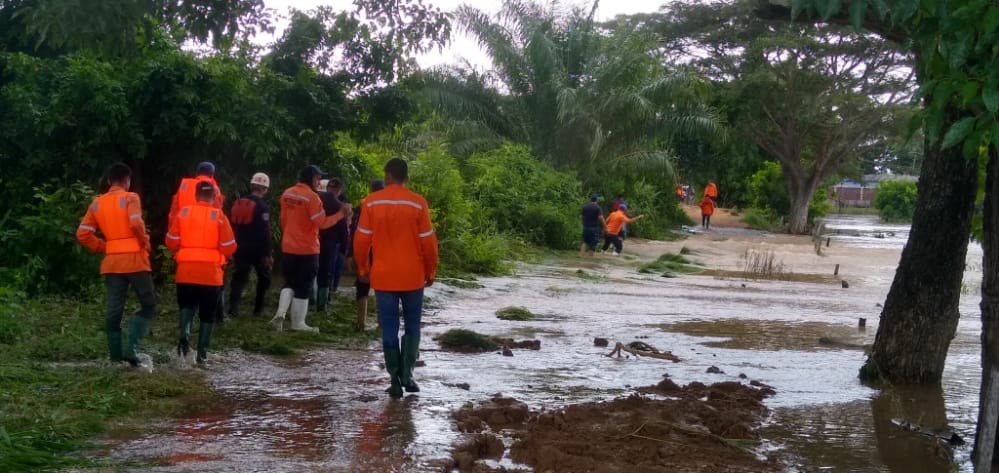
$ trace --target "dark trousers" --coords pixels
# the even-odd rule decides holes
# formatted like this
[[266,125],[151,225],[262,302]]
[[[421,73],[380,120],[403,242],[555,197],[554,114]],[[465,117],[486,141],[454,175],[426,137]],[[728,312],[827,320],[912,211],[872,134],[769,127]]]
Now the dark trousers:
[[135,272],[137,273],[114,274],[105,274],[106,298],[106,332],[120,332],[124,308],[129,287],[133,288],[140,302],[140,316],[150,321],[154,317],[156,303],[154,285],[150,272]]
[[248,282],[251,269],[255,271],[257,278],[256,293],[253,313],[258,314],[263,310],[266,294],[271,285],[272,277],[271,271],[266,265],[264,261],[265,256],[254,255],[245,257],[237,256],[233,262],[234,270],[231,282],[229,302],[229,309],[231,313],[238,313],[238,305],[242,298],[243,292]]
[[605,251],[613,244],[616,252],[620,253],[623,248],[623,243],[621,237],[618,235],[608,233],[605,237],[604,244],[602,250]]
[[706,229],[710,228],[710,222],[711,216],[709,215],[702,215],[702,226]]
[[294,290],[294,297],[298,299],[307,299],[314,280],[318,274],[319,254],[305,255],[300,255],[283,253],[282,270],[284,281],[284,288],[290,288]]
[[420,335],[423,298],[424,289],[401,292],[376,290],[375,297],[382,329],[383,339],[383,348],[392,348],[399,349],[400,345],[398,333],[400,322],[400,305],[401,303],[405,335],[415,337]]
[[[340,246],[339,242],[332,242],[328,243],[321,243],[317,279],[317,286],[321,288],[332,287],[337,289],[339,282],[339,274],[342,270],[343,261],[340,252]],[[340,268],[338,272],[337,268],[338,263]]]
[[218,312],[219,304],[219,295],[222,288],[219,286],[210,286],[191,284],[177,283],[177,299],[179,308],[196,311],[200,319],[201,323],[215,323],[219,316]]

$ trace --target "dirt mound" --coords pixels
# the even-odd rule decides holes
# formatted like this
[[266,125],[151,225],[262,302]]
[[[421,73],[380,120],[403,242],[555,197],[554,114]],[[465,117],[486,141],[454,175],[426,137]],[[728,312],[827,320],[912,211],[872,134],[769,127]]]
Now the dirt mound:
[[514,399],[497,396],[477,407],[466,407],[459,410],[454,416],[460,431],[470,433],[479,433],[485,431],[487,426],[495,432],[505,429],[521,427],[528,417],[529,411],[527,405]]
[[499,348],[540,350],[541,344],[540,340],[516,340],[508,338],[493,337],[465,329],[451,329],[439,335],[435,338],[442,349],[462,353],[480,353],[498,350]]
[[[643,388],[643,392],[667,395],[675,399],[651,399],[638,394],[608,402],[576,404],[557,411],[529,412],[523,404],[508,398],[497,398],[477,408],[462,409],[455,416],[462,431],[481,432],[487,424],[493,431],[516,439],[508,454],[513,461],[532,466],[536,471],[571,472],[625,472],[674,473],[697,472],[733,473],[760,473],[782,471],[777,461],[760,459],[751,449],[758,439],[757,429],[761,419],[767,412],[761,401],[774,392],[767,387],[756,388],[736,382],[728,382],[709,385],[695,382],[682,387],[667,378],[657,385]],[[457,452],[481,449],[478,437],[473,437],[471,447],[458,447]],[[468,430],[472,423],[480,430]]]
[[513,339],[493,337],[492,340],[499,345],[513,349],[521,349],[540,350],[541,346],[541,341],[536,339],[532,340],[522,340],[518,341]]

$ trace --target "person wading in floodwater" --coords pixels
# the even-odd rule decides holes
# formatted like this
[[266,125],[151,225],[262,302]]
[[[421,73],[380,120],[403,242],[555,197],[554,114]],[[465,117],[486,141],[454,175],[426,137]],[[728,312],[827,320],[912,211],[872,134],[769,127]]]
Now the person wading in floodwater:
[[[413,370],[418,354],[424,288],[433,285],[438,261],[438,242],[431,222],[428,204],[423,197],[405,187],[408,177],[408,166],[401,158],[393,158],[384,166],[386,189],[371,194],[364,200],[364,208],[358,224],[354,247],[359,281],[368,280],[374,290],[383,333],[383,351],[386,369],[392,378],[388,391],[391,397],[398,398],[403,395],[403,387],[408,392],[419,392],[419,388],[413,379]],[[400,302],[405,325],[401,346],[398,334]],[[364,256],[373,253],[372,264]]]
[[621,204],[618,209],[610,214],[607,220],[606,226],[607,230],[603,247],[601,252],[606,252],[613,243],[615,249],[612,256],[619,256],[623,249],[623,243],[621,235],[623,229],[627,224],[636,222],[644,218],[644,214],[633,218],[629,218],[626,213],[628,209],[627,204]]
[[588,204],[584,205],[581,212],[583,232],[582,234],[583,244],[581,248],[581,254],[584,250],[588,255],[593,256],[595,252],[601,236],[606,227],[606,222],[602,214],[602,210],[598,203],[599,195],[595,193],[590,195],[590,200]]

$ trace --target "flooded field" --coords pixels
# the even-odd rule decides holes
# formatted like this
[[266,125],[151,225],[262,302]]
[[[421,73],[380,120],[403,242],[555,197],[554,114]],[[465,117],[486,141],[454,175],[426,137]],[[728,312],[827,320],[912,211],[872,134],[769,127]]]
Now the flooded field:
[[[626,258],[571,259],[519,267],[516,275],[482,280],[482,289],[461,289],[440,285],[427,292],[433,303],[425,316],[423,366],[416,371],[423,392],[392,403],[383,391],[387,384],[377,343],[364,350],[321,350],[294,362],[230,352],[212,372],[212,383],[226,402],[163,427],[158,433],[115,445],[108,454],[114,460],[141,462],[135,472],[231,471],[404,472],[439,471],[453,444],[464,436],[454,428],[451,413],[472,401],[483,401],[498,393],[523,401],[532,408],[556,408],[582,402],[617,398],[669,376],[678,383],[740,381],[740,374],[773,386],[778,393],[765,402],[773,411],[764,428],[762,453],[783,463],[790,472],[931,472],[970,471],[968,445],[950,452],[936,436],[955,434],[970,441],[974,431],[978,381],[978,290],[970,289],[961,304],[962,319],[949,356],[942,390],[873,390],[858,383],[856,374],[865,357],[864,346],[873,342],[878,316],[907,233],[905,227],[885,227],[866,217],[845,217],[827,222],[835,235],[824,257],[815,255],[809,239],[721,229],[679,242],[626,242]],[[741,255],[752,247],[774,252],[792,273],[831,274],[836,263],[848,284],[750,280],[697,275],[666,278],[637,272],[638,262],[686,247],[692,260],[718,270],[739,271]],[[540,339],[541,350],[515,350],[512,357],[491,353],[470,355],[440,351],[431,337],[459,326],[494,336]],[[610,348],[594,347],[595,337],[626,343],[638,340],[679,356],[680,363],[650,358],[607,358]],[[523,306],[539,316],[533,321],[502,321],[494,313],[505,306]],[[967,287],[978,288],[981,249],[970,248]],[[858,329],[858,318],[867,318],[867,329]],[[505,456],[497,465],[517,466]],[[706,373],[714,365],[723,373]]]

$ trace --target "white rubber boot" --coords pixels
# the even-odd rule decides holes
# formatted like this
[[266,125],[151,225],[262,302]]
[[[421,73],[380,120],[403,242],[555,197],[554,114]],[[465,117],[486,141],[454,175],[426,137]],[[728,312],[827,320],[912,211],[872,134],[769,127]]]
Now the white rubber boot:
[[308,309],[309,299],[300,299],[296,298],[292,300],[291,311],[291,330],[298,331],[320,332],[318,328],[306,325],[305,321]]
[[280,293],[278,307],[275,315],[269,322],[275,330],[279,332],[283,330],[283,323],[286,315],[293,302],[294,290],[290,288],[283,288]]

